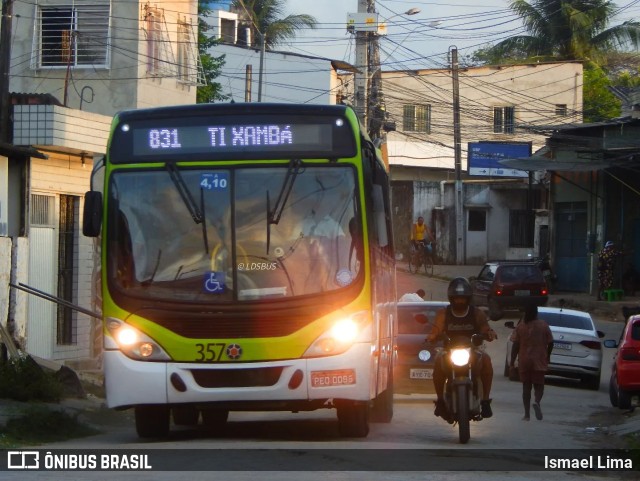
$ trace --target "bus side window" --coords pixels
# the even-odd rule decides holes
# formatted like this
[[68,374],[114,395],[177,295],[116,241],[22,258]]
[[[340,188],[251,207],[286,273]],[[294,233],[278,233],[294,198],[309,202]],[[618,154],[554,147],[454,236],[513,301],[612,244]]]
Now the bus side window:
[[386,247],[389,243],[387,232],[384,197],[382,185],[377,184],[373,184],[372,188],[373,206],[373,218],[375,225],[375,230],[377,237],[379,247]]

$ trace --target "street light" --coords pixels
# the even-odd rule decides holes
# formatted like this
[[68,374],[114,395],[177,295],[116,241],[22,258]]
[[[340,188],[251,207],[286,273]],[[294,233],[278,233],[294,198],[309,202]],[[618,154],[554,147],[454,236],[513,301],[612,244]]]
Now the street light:
[[394,18],[400,16],[410,16],[415,15],[421,12],[421,8],[413,7],[406,11],[407,12],[399,13],[395,14],[388,18],[384,20],[384,22],[379,24],[378,35],[386,35],[387,26],[385,22],[388,22]]

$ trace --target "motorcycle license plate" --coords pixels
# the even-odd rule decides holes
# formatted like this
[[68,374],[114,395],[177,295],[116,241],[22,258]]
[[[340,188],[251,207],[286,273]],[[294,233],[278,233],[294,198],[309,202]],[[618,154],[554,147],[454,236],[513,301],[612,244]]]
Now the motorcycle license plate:
[[571,343],[561,342],[556,342],[558,341],[554,342],[554,349],[566,350],[570,350],[573,348],[572,347]]
[[530,291],[528,290],[515,290],[514,293],[517,296],[528,296],[530,295]]
[[433,369],[420,369],[416,368],[414,369],[410,369],[410,378],[413,379],[432,379],[433,377]]
[[550,276],[551,274],[550,270],[543,270],[543,276]]

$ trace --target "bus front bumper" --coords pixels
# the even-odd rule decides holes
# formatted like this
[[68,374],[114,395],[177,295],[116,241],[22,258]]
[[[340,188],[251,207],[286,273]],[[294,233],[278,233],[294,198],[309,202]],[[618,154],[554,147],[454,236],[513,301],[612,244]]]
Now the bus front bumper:
[[275,404],[281,401],[283,406],[307,401],[314,402],[331,399],[347,399],[357,401],[369,401],[375,388],[375,380],[369,380],[373,362],[371,344],[356,344],[343,354],[331,357],[243,363],[183,363],[135,361],[116,350],[106,351],[104,355],[105,382],[108,407],[121,408],[147,404],[197,404],[220,403],[231,407],[234,403]]

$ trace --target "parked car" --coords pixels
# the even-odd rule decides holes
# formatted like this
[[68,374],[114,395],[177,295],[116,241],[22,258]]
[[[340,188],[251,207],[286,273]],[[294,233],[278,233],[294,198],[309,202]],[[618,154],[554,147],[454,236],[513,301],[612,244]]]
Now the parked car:
[[535,263],[527,261],[494,261],[485,264],[477,277],[470,277],[469,280],[473,290],[472,305],[488,307],[490,320],[496,321],[502,318],[505,310],[520,310],[530,303],[541,307],[548,303],[548,288],[541,270]]
[[607,347],[618,348],[614,358],[609,386],[610,401],[613,406],[623,409],[627,409],[631,408],[632,404],[638,404],[639,400],[637,398],[634,403],[632,397],[640,396],[640,315],[632,315],[628,319],[619,341],[611,340],[606,340],[603,344]]
[[[431,330],[435,321],[436,312],[449,304],[448,302],[432,301],[419,301],[414,302],[397,302],[398,323],[397,346],[397,358],[394,373],[394,392],[401,394],[426,393],[435,393],[432,380],[434,360],[436,352],[436,346],[432,343],[428,343],[424,340]],[[422,358],[417,357],[421,350],[425,351]]]
[[[552,307],[538,307],[538,317],[548,323],[554,339],[554,345],[547,374],[549,375],[580,379],[583,384],[590,389],[598,390],[600,385],[602,357],[602,343],[600,339],[604,337],[604,333],[597,330],[589,313],[576,310]],[[509,376],[509,365],[512,347],[511,337],[507,343],[507,350],[504,371],[504,376]],[[507,327],[514,327],[513,320],[505,323]]]

